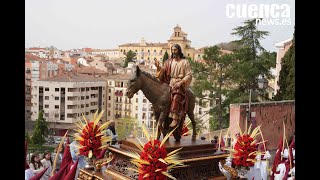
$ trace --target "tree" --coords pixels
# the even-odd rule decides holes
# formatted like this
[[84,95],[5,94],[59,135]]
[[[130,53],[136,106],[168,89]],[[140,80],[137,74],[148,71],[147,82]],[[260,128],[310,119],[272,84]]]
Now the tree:
[[293,35],[292,45],[281,60],[281,70],[279,76],[279,80],[278,82],[279,88],[275,97],[275,100],[294,100],[295,98],[295,31]]
[[194,82],[191,89],[195,92],[196,97],[198,97],[200,102],[199,104],[203,107],[208,105],[207,102],[213,105],[213,101],[217,103],[216,106],[210,106],[210,109],[208,113],[212,116],[211,120],[218,121],[219,123],[219,129],[223,128],[223,122],[230,118],[227,116],[228,104],[223,104],[223,96],[227,95],[229,83],[229,70],[232,64],[233,60],[233,54],[223,54],[218,46],[213,46],[204,49],[204,54],[203,58],[205,61],[205,63],[190,61],[192,68],[194,78]]
[[[271,67],[275,67],[275,59],[271,58],[265,58],[268,57],[268,52],[260,45],[260,40],[265,38],[270,33],[266,31],[259,31],[255,25],[256,19],[243,21],[245,25],[234,28],[234,32],[230,33],[233,35],[236,35],[240,37],[240,39],[232,42],[237,43],[241,48],[235,51],[234,53],[236,61],[232,66],[232,70],[230,76],[235,86],[231,93],[230,91],[229,98],[229,102],[233,103],[237,103],[248,102],[250,89],[254,92],[258,93],[261,98],[263,94],[262,90],[258,90],[258,86],[257,82],[259,75],[264,75],[268,79],[272,78]],[[257,101],[257,96],[252,96],[252,101]]]
[[126,55],[125,62],[124,61],[124,66],[122,67],[127,67],[129,62],[133,62],[134,58],[135,60],[136,54],[136,53],[130,50],[129,50]]
[[41,146],[42,145],[45,143],[45,137],[47,137],[49,133],[49,125],[43,117],[43,110],[41,110],[40,112],[39,110],[38,118],[35,123],[35,126],[33,134],[31,139],[33,144]]
[[169,57],[168,52],[166,50],[163,57],[163,64]]
[[136,135],[134,134],[133,134],[135,129],[134,129],[138,124],[136,119],[130,117],[126,117],[124,118],[118,119],[118,122],[116,128],[116,133],[119,135],[117,136],[118,140],[120,140],[125,138],[132,134],[133,135]]

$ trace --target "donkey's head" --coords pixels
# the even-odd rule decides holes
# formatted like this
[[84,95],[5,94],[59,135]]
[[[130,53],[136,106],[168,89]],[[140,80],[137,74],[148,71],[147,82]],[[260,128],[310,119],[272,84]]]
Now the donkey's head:
[[133,69],[132,73],[132,77],[129,80],[127,84],[127,90],[126,94],[128,98],[132,98],[134,94],[140,90],[142,86],[142,81],[140,77],[141,73],[141,71],[139,67],[140,66],[134,66]]

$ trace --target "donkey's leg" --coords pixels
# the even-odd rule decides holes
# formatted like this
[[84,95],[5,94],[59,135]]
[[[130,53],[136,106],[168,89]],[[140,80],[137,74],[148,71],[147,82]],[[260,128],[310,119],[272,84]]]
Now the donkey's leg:
[[156,137],[159,141],[160,138],[162,129],[162,125],[160,123],[159,116],[160,118],[160,113],[158,112],[154,112],[156,122],[157,132],[158,130],[157,135],[157,137]]
[[189,108],[188,113],[188,117],[190,118],[192,125],[193,129],[192,140],[195,141],[196,139],[196,134],[197,136],[196,129],[196,123],[193,110],[190,110]]
[[[163,126],[164,122],[166,119],[168,115],[168,112],[163,112],[163,110],[160,114],[159,121],[159,128],[163,135],[164,138],[167,132],[165,128]],[[159,137],[159,134],[158,135]]]

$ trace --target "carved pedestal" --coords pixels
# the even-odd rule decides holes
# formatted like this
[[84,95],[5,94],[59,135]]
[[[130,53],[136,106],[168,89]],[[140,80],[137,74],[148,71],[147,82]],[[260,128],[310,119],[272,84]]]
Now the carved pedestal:
[[[219,160],[227,158],[227,154],[215,154],[215,150],[213,144],[209,142],[201,140],[192,141],[191,137],[183,137],[179,143],[176,143],[173,137],[170,137],[169,140],[165,144],[168,153],[178,148],[183,147],[179,152],[180,158],[188,167],[173,169],[170,173],[178,179],[183,180],[189,180],[226,179],[219,169],[218,164]],[[129,171],[125,168],[129,167],[133,167],[130,161],[131,159],[122,152],[129,150],[140,152],[140,150],[130,141],[137,141],[135,138],[131,139],[124,140],[120,146],[112,146],[107,148],[114,154],[114,159],[111,166],[106,169],[105,173],[112,176],[115,179],[124,179],[133,180],[138,179],[138,174],[133,171]],[[146,142],[145,138],[140,141]]]

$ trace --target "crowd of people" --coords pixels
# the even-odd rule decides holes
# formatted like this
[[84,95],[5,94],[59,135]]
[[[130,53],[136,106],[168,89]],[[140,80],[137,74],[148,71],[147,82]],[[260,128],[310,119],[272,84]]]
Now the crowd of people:
[[[25,175],[25,180],[35,179],[42,180],[48,180],[56,175],[60,176],[55,179],[61,179],[61,177],[66,177],[71,171],[72,166],[77,162],[77,168],[73,171],[75,171],[74,179],[76,180],[78,176],[80,168],[84,168],[87,164],[86,158],[78,154],[78,150],[77,146],[79,146],[78,142],[74,140],[70,144],[68,139],[67,141],[63,142],[60,149],[58,144],[53,152],[47,150],[41,153],[37,152],[31,153],[28,158],[26,154]],[[115,123],[113,120],[109,125],[106,132],[106,136],[110,136],[113,140],[108,144],[114,145],[118,142],[117,138],[117,134],[115,130]],[[99,158],[103,158],[108,155],[109,151],[103,150]],[[100,119],[100,125],[103,123]],[[56,161],[54,161],[57,155]],[[27,152],[27,147],[25,149]]]

